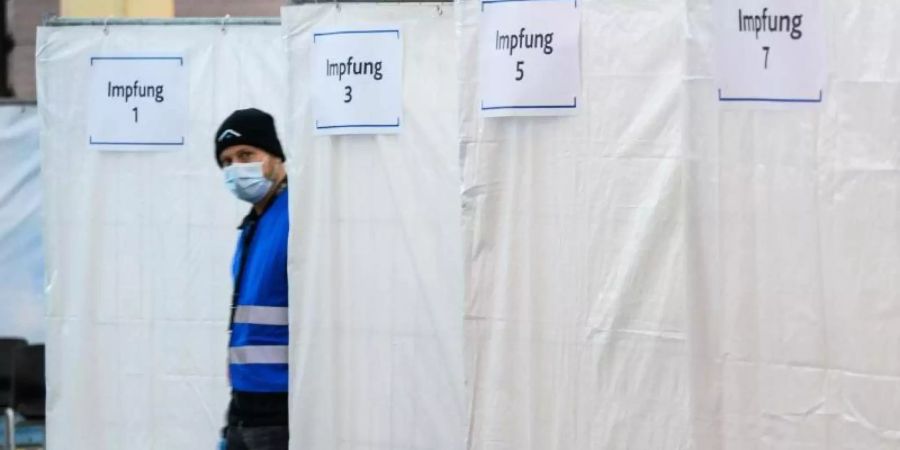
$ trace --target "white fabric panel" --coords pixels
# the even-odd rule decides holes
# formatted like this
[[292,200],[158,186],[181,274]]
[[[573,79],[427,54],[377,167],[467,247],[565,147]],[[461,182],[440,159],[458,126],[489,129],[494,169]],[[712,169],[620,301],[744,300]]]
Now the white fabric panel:
[[0,336],[17,336],[26,338],[31,342],[43,342],[46,334],[44,319],[45,305],[43,290],[44,265],[42,245],[41,216],[42,199],[40,182],[39,121],[35,105],[0,105],[0,275]]
[[[253,106],[272,112],[280,126],[284,111],[285,69],[279,26],[229,26],[224,33],[219,26],[112,26],[107,36],[101,27],[40,28],[38,32],[38,94],[42,124],[41,140],[46,199],[46,236],[49,303],[47,363],[48,385],[48,444],[51,449],[214,449],[228,400],[227,361],[227,323],[231,293],[230,264],[237,237],[236,226],[249,207],[229,194],[214,159],[213,135],[219,123],[234,109]],[[85,88],[91,55],[132,53],[159,54],[183,53],[190,74],[189,131],[184,149],[163,152],[98,152],[87,148]]]
[[[710,0],[651,2],[586,0],[583,6],[582,53],[585,108],[578,117],[553,119],[478,119],[475,57],[462,66],[462,144],[469,393],[471,400],[470,449],[894,449],[900,447],[900,364],[896,358],[900,337],[900,32],[900,3],[886,1],[826,3],[831,69],[823,106],[758,110],[719,106],[711,76],[714,39]],[[475,55],[478,2],[461,3],[461,55]]]
[[[287,38],[291,92],[290,147],[295,153],[290,165],[292,223],[290,276],[291,284],[291,448],[307,450],[344,450],[459,449],[463,447],[465,410],[462,349],[462,266],[460,236],[459,171],[456,142],[457,102],[453,9],[419,4],[344,4],[338,9],[332,5],[307,5],[283,9],[282,22]],[[373,27],[398,24],[404,32],[404,128],[398,136],[312,136],[308,62],[313,30],[323,27]]]
[[691,131],[688,135],[693,162],[690,173],[690,249],[695,258],[689,299],[695,357],[692,373],[693,417],[697,448],[732,450],[759,449],[900,449],[900,192],[900,26],[900,3],[890,0],[826,0],[830,72],[823,106],[767,112],[719,108],[713,100],[711,0],[690,0],[687,16],[691,33],[687,90],[691,103]]
[[571,118],[479,118],[477,39],[480,2],[459,2],[461,70],[461,137],[466,275],[466,321],[468,388],[470,403],[469,448],[474,450],[689,449],[689,352],[686,315],[686,246],[685,212],[688,201],[684,184],[688,154],[685,142],[688,111],[682,81],[686,34],[683,1],[586,0],[577,2],[582,13],[582,89],[579,114]]

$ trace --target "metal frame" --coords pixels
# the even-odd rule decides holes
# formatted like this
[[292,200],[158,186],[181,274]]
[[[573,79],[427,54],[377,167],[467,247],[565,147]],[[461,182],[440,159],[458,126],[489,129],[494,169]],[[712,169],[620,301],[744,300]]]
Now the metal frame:
[[[216,25],[220,26],[241,25],[281,25],[280,17],[233,17],[227,15],[223,17],[144,18],[118,18],[114,17],[102,18],[76,18],[49,16],[44,19],[43,26],[52,27],[75,26],[105,26],[160,25]],[[349,1],[339,0],[287,0],[286,5],[341,3],[339,4],[358,3],[368,4],[375,3],[396,3],[443,4],[452,4],[453,0],[424,1],[420,0],[353,0]]]
[[121,26],[144,25],[209,25],[222,26],[245,25],[281,25],[280,17],[236,17],[225,16],[223,17],[195,18],[84,18],[50,17],[44,21],[43,26],[52,27],[75,26]]
[[341,0],[288,0],[286,4],[291,5],[333,3],[420,3],[433,4],[442,3],[446,4],[453,3],[453,0],[424,1],[418,0],[351,0],[347,1]]
[[23,99],[13,98],[0,98],[0,107],[5,106],[36,106],[36,100]]

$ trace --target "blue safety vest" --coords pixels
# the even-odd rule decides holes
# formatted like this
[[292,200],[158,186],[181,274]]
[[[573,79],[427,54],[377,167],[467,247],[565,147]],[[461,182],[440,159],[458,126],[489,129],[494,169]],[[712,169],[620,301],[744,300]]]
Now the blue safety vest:
[[233,302],[231,332],[229,347],[229,367],[232,386],[235,391],[250,392],[288,392],[288,314],[287,245],[289,226],[287,188],[275,196],[267,209],[258,218],[252,210],[241,226],[241,234],[233,260],[232,269],[235,286]]

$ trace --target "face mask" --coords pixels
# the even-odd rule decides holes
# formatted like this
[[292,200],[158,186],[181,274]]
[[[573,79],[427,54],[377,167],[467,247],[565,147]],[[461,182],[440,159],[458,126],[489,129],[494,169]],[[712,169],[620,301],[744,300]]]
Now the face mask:
[[263,199],[270,189],[273,183],[263,175],[262,162],[254,162],[252,163],[234,163],[224,169],[225,182],[227,187],[234,195],[240,199],[254,204]]

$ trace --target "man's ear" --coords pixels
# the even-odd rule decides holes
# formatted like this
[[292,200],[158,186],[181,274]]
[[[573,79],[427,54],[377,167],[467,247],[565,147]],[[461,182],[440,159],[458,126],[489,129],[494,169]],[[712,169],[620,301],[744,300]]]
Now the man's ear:
[[282,175],[282,174],[286,174],[286,168],[284,163],[281,159],[277,157],[273,157],[273,162],[274,164],[273,169],[273,173],[275,173],[276,178]]
[[268,167],[268,172],[266,175],[266,177],[273,181],[276,181],[279,173],[278,164],[281,162],[279,158],[269,154],[266,154],[266,159],[264,163],[264,166]]

